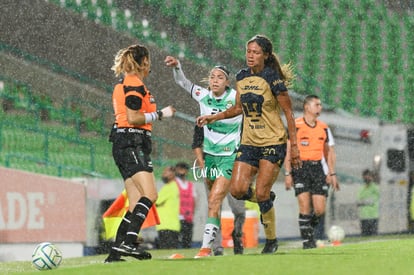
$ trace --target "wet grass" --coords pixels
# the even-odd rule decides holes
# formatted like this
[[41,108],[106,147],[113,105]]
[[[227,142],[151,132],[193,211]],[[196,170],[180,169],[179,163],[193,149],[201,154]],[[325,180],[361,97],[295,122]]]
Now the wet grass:
[[[226,249],[224,257],[212,257],[200,259],[193,259],[197,249],[179,250],[152,250],[153,259],[148,261],[138,261],[127,257],[127,262],[107,264],[103,264],[104,255],[65,259],[59,268],[48,272],[47,274],[181,274],[333,274],[337,275],[344,274],[414,274],[412,267],[412,256],[414,252],[414,239],[409,235],[394,235],[371,238],[348,238],[339,246],[332,246],[328,244],[324,247],[310,250],[302,250],[299,242],[282,242],[277,253],[273,255],[260,255],[261,247],[246,250],[244,255],[232,255],[231,249]],[[29,261],[0,263],[0,274],[38,274],[38,271],[34,270]],[[174,253],[179,253],[183,255],[184,259],[168,259]]]

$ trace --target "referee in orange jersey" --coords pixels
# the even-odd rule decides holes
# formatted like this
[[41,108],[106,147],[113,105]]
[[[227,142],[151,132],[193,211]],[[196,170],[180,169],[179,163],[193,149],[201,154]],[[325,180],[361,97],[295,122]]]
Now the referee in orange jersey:
[[130,203],[129,210],[125,215],[118,228],[114,245],[104,263],[122,261],[121,256],[131,256],[140,260],[152,259],[152,255],[137,245],[136,240],[143,224],[151,208],[158,197],[151,158],[152,146],[151,134],[153,123],[164,118],[173,116],[175,109],[169,106],[157,111],[157,106],[154,98],[143,82],[150,73],[151,63],[149,50],[145,46],[137,44],[119,50],[115,57],[112,69],[117,77],[122,77],[114,88],[112,100],[114,110],[115,122],[111,132],[110,139],[112,143],[112,154],[115,162],[124,181],[124,186]]
[[[335,168],[336,157],[334,147],[329,145],[329,136],[331,136],[329,128],[325,123],[317,119],[321,112],[322,106],[320,98],[315,95],[309,95],[305,98],[303,106],[304,112],[303,116],[295,120],[297,135],[297,142],[302,162],[302,167],[298,169],[291,169],[289,141],[285,162],[285,186],[288,191],[293,187],[299,204],[299,227],[303,243],[303,249],[308,249],[315,248],[316,244],[314,238],[314,228],[319,222],[320,218],[325,212],[329,186],[330,184],[334,190],[339,190],[339,184],[336,177]],[[325,175],[321,161],[325,157],[328,168],[328,174]]]

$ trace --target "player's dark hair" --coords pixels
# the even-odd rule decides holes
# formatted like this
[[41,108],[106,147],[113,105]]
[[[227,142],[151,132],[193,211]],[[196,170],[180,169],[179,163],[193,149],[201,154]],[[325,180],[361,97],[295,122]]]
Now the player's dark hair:
[[307,95],[304,100],[303,103],[303,107],[309,103],[311,101],[315,99],[320,99],[317,95],[311,94],[312,95]]
[[265,66],[268,66],[277,71],[278,71],[281,77],[284,78],[283,72],[281,71],[281,67],[279,61],[277,57],[273,52],[273,46],[271,41],[266,36],[262,35],[256,35],[250,39],[247,43],[247,45],[253,42],[255,42],[262,48],[263,52],[269,55],[269,56],[265,61]]
[[281,65],[278,57],[273,51],[273,47],[272,43],[269,38],[264,35],[259,34],[254,36],[248,41],[246,45],[248,45],[253,42],[256,42],[260,46],[264,53],[268,54],[268,58],[265,60],[264,64],[279,73],[280,77],[285,83],[286,86],[292,86],[295,76],[293,72],[293,69],[290,63]]

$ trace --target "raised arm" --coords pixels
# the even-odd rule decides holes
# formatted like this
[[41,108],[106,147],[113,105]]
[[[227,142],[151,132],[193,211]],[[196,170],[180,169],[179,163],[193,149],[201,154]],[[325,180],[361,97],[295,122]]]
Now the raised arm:
[[171,56],[167,56],[164,61],[167,66],[173,68],[173,74],[175,82],[184,89],[188,92],[191,93],[192,89],[194,85],[191,81],[187,79],[183,71],[180,63],[179,60]]

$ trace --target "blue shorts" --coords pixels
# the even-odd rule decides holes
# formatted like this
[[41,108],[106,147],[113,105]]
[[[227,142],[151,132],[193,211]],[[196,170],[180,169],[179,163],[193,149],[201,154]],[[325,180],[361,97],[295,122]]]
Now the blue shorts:
[[281,167],[284,161],[286,154],[287,146],[285,142],[284,144],[268,146],[261,147],[248,145],[240,145],[236,157],[236,161],[244,162],[256,167],[259,167],[259,161],[262,159],[270,161],[272,163],[277,163]]

